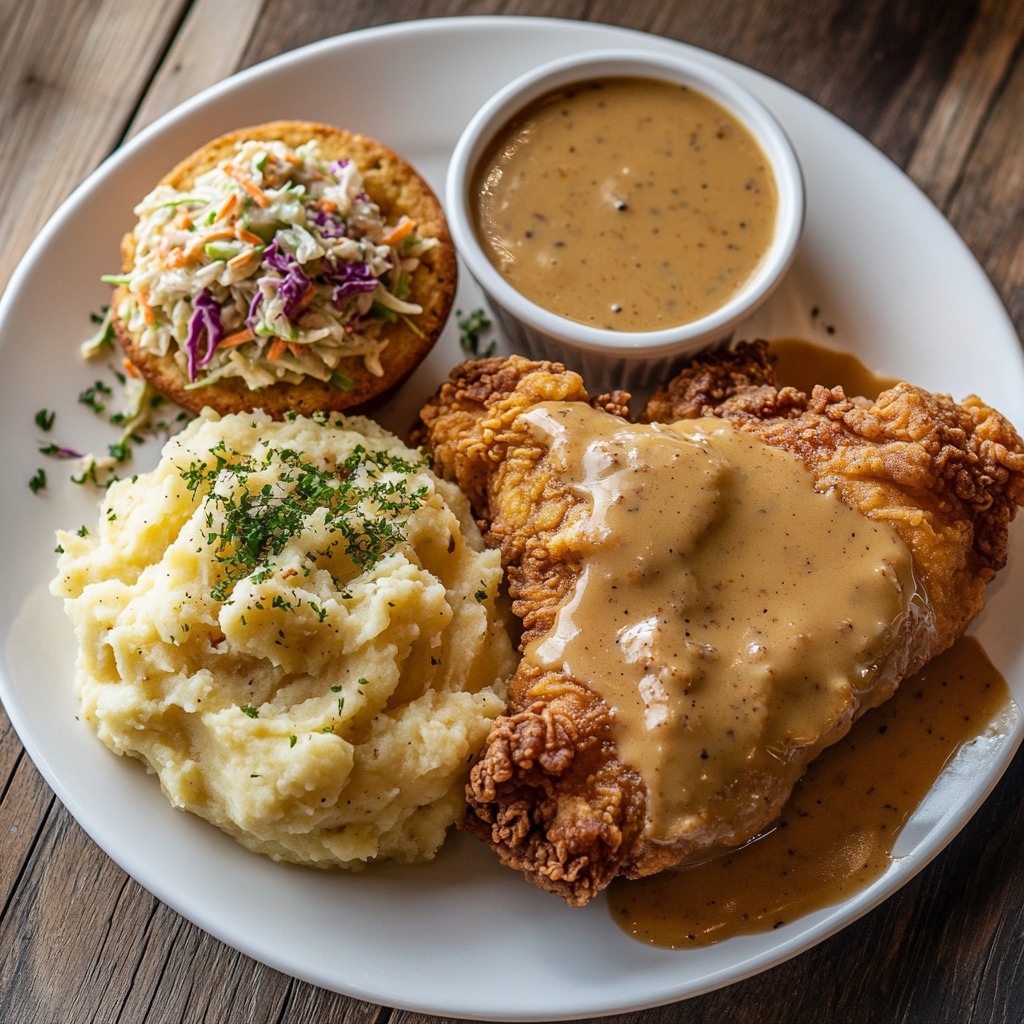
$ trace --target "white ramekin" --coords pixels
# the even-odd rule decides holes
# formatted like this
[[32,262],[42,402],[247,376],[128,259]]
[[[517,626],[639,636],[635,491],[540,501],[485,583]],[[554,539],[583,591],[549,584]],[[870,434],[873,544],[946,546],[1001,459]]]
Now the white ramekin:
[[[517,78],[494,95],[470,121],[453,150],[446,182],[447,215],[454,242],[467,267],[486,294],[495,315],[513,346],[531,357],[556,360],[581,373],[591,393],[619,388],[640,389],[667,381],[689,353],[729,340],[737,324],[767,299],[792,262],[803,227],[804,191],[800,167],[789,139],[773,116],[751,93],[726,76],[684,55],[661,55],[628,50],[606,50],[581,53],[547,63]],[[778,206],[773,243],[753,275],[728,302],[705,318],[669,329],[646,332],[620,332],[589,327],[543,309],[513,288],[487,258],[474,228],[472,187],[476,166],[497,132],[520,110],[547,92],[572,83],[608,77],[647,77],[685,85],[712,98],[749,128],[771,163],[778,189]]]

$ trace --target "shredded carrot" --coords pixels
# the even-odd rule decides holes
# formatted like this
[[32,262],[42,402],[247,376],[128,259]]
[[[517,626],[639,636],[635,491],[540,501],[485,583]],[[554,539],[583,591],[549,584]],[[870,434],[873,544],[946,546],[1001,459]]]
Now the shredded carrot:
[[284,161],[290,163],[294,165],[298,165],[303,162],[296,156],[292,154],[284,154],[282,158]]
[[235,231],[235,235],[237,239],[255,246],[259,246],[263,245],[263,241],[260,237],[249,231],[240,227],[236,227]]
[[283,339],[279,338],[275,338],[271,345],[267,355],[268,361],[276,361],[284,352],[288,347],[288,343]]
[[162,265],[165,269],[171,269],[183,266],[194,258],[195,254],[179,248],[171,250],[161,261]]
[[314,208],[323,212],[332,213],[338,209],[337,204],[331,200],[327,199],[321,199],[316,203],[314,204]]
[[233,267],[238,266],[248,261],[254,254],[255,250],[250,249],[241,252],[235,256],[228,260],[228,266]]
[[218,210],[215,217],[215,222],[219,221],[230,215],[234,210],[237,204],[238,200],[237,194],[232,191],[224,201]]
[[406,237],[416,228],[416,222],[409,219],[405,219],[381,239],[379,244],[386,245],[392,245]]
[[224,165],[224,171],[240,185],[241,185],[254,201],[260,206],[264,208],[270,206],[270,200],[260,188],[247,176],[242,171],[230,164]]
[[289,343],[288,348],[291,353],[296,356],[300,356],[301,354],[302,346],[293,343]]
[[173,226],[179,229],[186,230],[191,227],[192,222],[189,214],[185,211],[179,211],[173,221]]
[[141,375],[132,362],[126,357],[122,360],[122,364],[127,374],[132,377],[138,379]]
[[145,291],[139,291],[137,295],[140,306],[143,312],[144,318],[147,325],[151,325],[155,324],[155,316],[149,302],[148,293]]
[[221,340],[218,347],[222,348],[227,347],[236,346],[255,339],[252,332],[248,327],[242,330],[234,333]]
[[236,233],[234,228],[226,228],[210,232],[202,236],[197,241],[199,245],[204,245],[213,241],[236,238]]
[[316,286],[311,283],[300,299],[298,304],[293,311],[291,318],[293,320],[306,309],[316,293]]

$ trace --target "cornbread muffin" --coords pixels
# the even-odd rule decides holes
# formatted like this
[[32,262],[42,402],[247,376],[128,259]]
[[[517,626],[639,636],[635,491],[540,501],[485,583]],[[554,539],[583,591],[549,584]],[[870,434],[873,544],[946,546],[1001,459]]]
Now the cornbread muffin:
[[156,774],[170,802],[218,825],[251,850],[296,863],[357,868],[378,858],[411,861],[431,858],[465,807],[463,785],[493,721],[504,708],[505,681],[516,665],[498,592],[501,570],[498,551],[486,550],[464,495],[429,471],[424,457],[366,418],[321,414],[274,423],[262,412],[220,417],[208,409],[168,443],[156,470],[110,486],[96,528],[60,534],[59,573],[51,589],[64,600],[80,644],[76,677],[83,717],[114,752],[139,758]]
[[440,204],[427,184],[404,159],[371,139],[328,126],[303,122],[278,122],[235,131],[204,146],[173,169],[135,209],[139,223],[122,241],[123,274],[114,279],[113,327],[130,365],[172,400],[195,410],[208,405],[223,414],[261,408],[278,420],[288,411],[342,410],[366,402],[409,375],[433,346],[447,318],[456,289],[456,258]]

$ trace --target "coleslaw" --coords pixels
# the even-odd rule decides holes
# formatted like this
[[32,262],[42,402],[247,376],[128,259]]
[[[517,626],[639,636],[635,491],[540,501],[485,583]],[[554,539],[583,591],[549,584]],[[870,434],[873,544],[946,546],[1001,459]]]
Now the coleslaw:
[[383,375],[380,356],[388,341],[379,336],[384,323],[402,318],[414,333],[422,334],[410,318],[422,312],[422,307],[408,301],[409,281],[421,258],[438,240],[419,236],[416,223],[404,215],[390,226],[365,191],[361,174],[350,160],[321,160],[316,139],[295,148],[278,141],[245,141],[235,155],[200,176],[186,192],[161,183],[136,208],[134,268],[127,274],[103,278],[128,289],[116,312],[143,350],[159,355],[173,354],[191,391],[237,375],[252,391],[279,382],[300,383],[306,375],[349,391],[353,383],[337,370],[342,358],[360,356],[370,374]]

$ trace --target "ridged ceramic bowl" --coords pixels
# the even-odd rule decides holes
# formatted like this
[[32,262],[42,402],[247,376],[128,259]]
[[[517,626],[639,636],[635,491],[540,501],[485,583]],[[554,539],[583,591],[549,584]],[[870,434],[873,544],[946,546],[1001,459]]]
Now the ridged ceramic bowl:
[[[470,121],[456,145],[449,166],[446,185],[447,210],[452,237],[465,264],[488,297],[494,313],[513,346],[533,358],[555,359],[582,374],[590,391],[642,388],[667,381],[690,353],[730,340],[737,324],[764,302],[785,274],[796,252],[804,220],[804,187],[799,163],[788,137],[764,105],[732,79],[688,57],[627,50],[607,50],[581,53],[547,63],[515,79],[492,97]],[[614,77],[652,78],[687,86],[717,101],[750,131],[771,163],[778,191],[778,203],[772,243],[756,269],[735,294],[713,312],[697,320],[671,328],[645,332],[622,332],[591,327],[546,310],[517,291],[488,259],[475,228],[473,186],[477,165],[498,132],[522,109],[549,91],[577,82]]]

